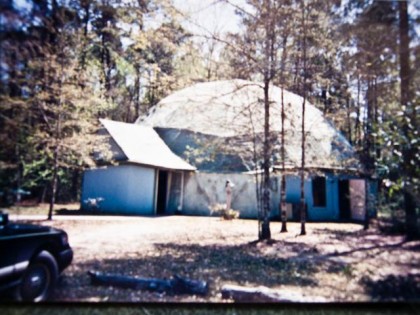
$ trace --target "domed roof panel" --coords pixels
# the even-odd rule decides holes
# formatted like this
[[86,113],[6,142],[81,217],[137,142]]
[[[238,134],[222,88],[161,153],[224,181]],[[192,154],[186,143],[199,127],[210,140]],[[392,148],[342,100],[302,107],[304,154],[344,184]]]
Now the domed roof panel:
[[[251,132],[259,133],[264,131],[264,96],[263,85],[259,83],[241,80],[229,80],[200,83],[173,93],[159,102],[150,112],[148,116],[138,119],[137,123],[155,127],[184,129],[205,134],[228,137],[247,134]],[[301,129],[301,121],[302,97],[284,90],[284,102],[286,106],[286,116],[285,129]],[[274,131],[281,131],[281,88],[270,86],[270,129]],[[317,134],[321,138],[332,132],[319,110],[307,102],[306,107],[306,123],[309,128],[313,125],[317,126]]]
[[[262,83],[240,80],[220,81],[199,83],[176,92],[163,99],[151,110],[147,116],[139,118],[136,123],[156,128],[164,128],[178,130],[184,130],[205,135],[228,138],[237,138],[263,134],[264,130],[264,91]],[[307,137],[307,160],[316,165],[333,166],[340,165],[354,155],[353,149],[347,141],[323,116],[321,111],[306,101],[305,108],[305,130]],[[289,161],[292,165],[300,165],[301,147],[302,113],[303,98],[284,89],[283,94],[285,109],[285,125],[286,135],[285,146]],[[270,112],[270,131],[273,136],[278,135],[282,128],[281,117],[281,104],[282,90],[278,87],[270,85],[269,90]]]

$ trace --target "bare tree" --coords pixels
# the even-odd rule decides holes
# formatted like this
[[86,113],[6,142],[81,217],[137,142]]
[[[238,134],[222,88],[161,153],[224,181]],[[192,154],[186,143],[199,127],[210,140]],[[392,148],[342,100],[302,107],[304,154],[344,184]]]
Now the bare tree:
[[301,163],[300,178],[301,182],[300,209],[301,231],[300,235],[305,235],[306,233],[305,225],[306,221],[306,216],[305,193],[304,187],[305,177],[305,142],[306,138],[305,131],[305,112],[306,106],[307,88],[306,84],[307,74],[307,53],[306,40],[307,42],[306,34],[307,30],[306,23],[306,18],[305,14],[307,14],[304,0],[301,3],[301,25],[303,33],[301,40],[302,42],[302,51],[303,71],[302,96],[303,94],[302,111],[301,150]]
[[407,142],[403,150],[404,192],[404,204],[406,216],[407,237],[411,238],[418,237],[417,224],[417,215],[416,210],[417,206],[415,201],[413,181],[409,178],[416,174],[416,156],[418,156],[418,147],[411,141],[417,129],[417,111],[414,107],[414,102],[412,102],[412,97],[410,87],[410,43],[409,32],[408,9],[407,1],[400,1],[398,4],[399,20],[399,45],[400,69],[399,73],[400,77],[400,91],[401,105],[405,108],[404,113],[403,133]]
[[287,232],[287,223],[286,200],[286,171],[285,164],[286,160],[285,151],[285,110],[284,97],[285,75],[285,67],[287,56],[287,48],[288,34],[289,30],[287,27],[287,22],[286,25],[286,29],[283,35],[283,49],[281,61],[280,77],[281,85],[281,160],[282,165],[281,184],[280,203],[281,219],[282,223],[281,230],[282,233]]

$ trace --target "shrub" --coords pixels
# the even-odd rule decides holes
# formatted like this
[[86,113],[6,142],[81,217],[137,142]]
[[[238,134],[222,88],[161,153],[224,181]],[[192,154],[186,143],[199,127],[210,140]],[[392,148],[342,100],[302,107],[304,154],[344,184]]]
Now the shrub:
[[209,207],[211,215],[215,214],[216,215],[221,217],[226,220],[230,220],[239,218],[239,211],[231,209],[226,209],[226,204],[214,204]]

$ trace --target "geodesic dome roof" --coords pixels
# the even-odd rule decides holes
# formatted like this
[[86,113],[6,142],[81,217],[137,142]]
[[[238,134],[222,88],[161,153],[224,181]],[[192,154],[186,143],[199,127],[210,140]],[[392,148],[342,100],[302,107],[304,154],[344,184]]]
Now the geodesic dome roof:
[[[244,80],[227,80],[221,81],[199,83],[175,92],[162,100],[150,110],[147,116],[139,117],[135,123],[160,129],[183,131],[212,138],[241,139],[238,143],[238,154],[244,151],[252,150],[252,139],[261,142],[261,136],[264,130],[264,95],[263,84]],[[305,150],[307,166],[317,168],[355,168],[359,166],[352,147],[348,142],[325,118],[320,110],[306,101],[305,110],[305,123],[306,145]],[[301,138],[303,98],[284,89],[283,94],[285,110],[285,140],[286,162],[289,168],[299,167],[301,158]],[[270,108],[270,131],[273,138],[273,155],[278,154],[282,124],[281,119],[281,106],[282,92],[280,88],[275,86],[270,86],[269,90]],[[177,142],[182,139],[171,137],[173,143],[167,143],[175,153],[182,155],[182,148],[176,148]],[[274,158],[274,165],[279,164],[279,157]],[[249,165],[248,170],[254,169]]]

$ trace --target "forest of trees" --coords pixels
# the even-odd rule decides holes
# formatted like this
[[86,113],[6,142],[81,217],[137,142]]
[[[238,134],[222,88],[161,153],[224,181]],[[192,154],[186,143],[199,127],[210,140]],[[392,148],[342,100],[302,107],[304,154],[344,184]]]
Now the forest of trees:
[[[196,82],[236,78],[263,82],[267,124],[270,117],[268,93],[272,84],[300,95],[319,108],[346,137],[358,152],[364,166],[363,175],[379,177],[381,184],[380,206],[396,214],[404,210],[408,235],[416,235],[419,203],[419,178],[418,125],[420,70],[418,24],[420,7],[415,1],[337,0],[249,0],[239,1],[220,0],[214,2],[234,7],[241,23],[239,32],[223,34],[210,32],[200,36],[183,26],[188,17],[177,9],[170,0],[20,0],[5,0],[0,3],[0,185],[4,203],[9,191],[21,189],[30,191],[40,201],[78,201],[82,171],[93,164],[90,156],[95,144],[93,139],[101,117],[131,123],[172,92]],[[267,135],[264,139],[263,180],[268,186],[271,148],[270,139]],[[269,219],[262,221],[262,233],[269,237]],[[262,199],[269,199],[269,189],[262,190]],[[262,202],[264,212],[269,213],[268,202]],[[302,129],[302,147],[305,140]],[[302,156],[302,169],[306,165]]]

